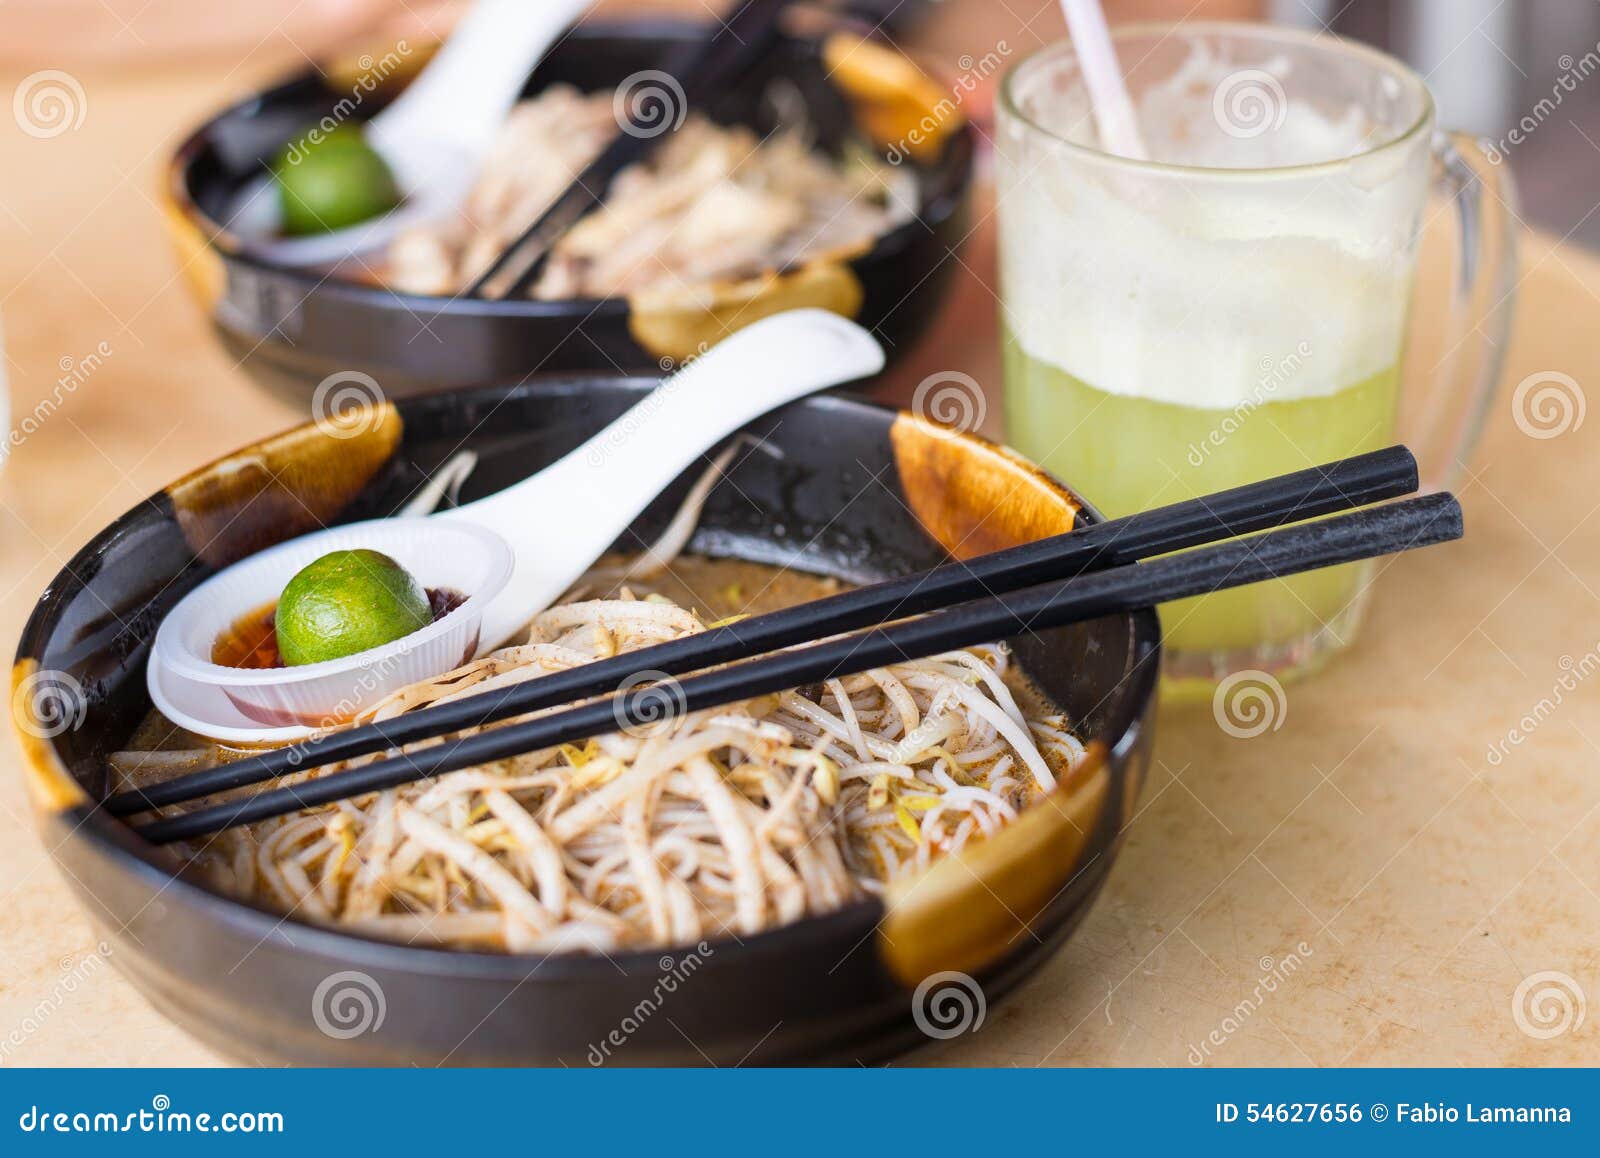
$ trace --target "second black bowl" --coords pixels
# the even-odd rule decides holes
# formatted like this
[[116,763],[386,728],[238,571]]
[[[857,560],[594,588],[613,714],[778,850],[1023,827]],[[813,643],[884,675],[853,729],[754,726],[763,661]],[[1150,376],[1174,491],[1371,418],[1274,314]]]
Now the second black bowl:
[[[966,234],[974,134],[957,107],[906,58],[882,44],[837,30],[820,37],[785,35],[753,74],[707,111],[717,120],[750,124],[762,133],[774,127],[774,90],[801,93],[820,148],[835,149],[851,135],[864,133],[918,176],[918,215],[854,256],[820,259],[746,280],[710,285],[705,301],[645,309],[625,299],[504,302],[408,294],[319,271],[277,267],[246,255],[224,225],[233,196],[294,136],[322,118],[365,120],[392,98],[387,83],[349,110],[350,98],[313,69],[235,105],[200,127],[179,147],[168,178],[169,224],[191,285],[230,350],[257,379],[303,406],[326,376],[351,370],[370,374],[388,397],[521,378],[536,371],[660,371],[762,316],[798,306],[826,306],[872,329],[892,357],[923,331],[939,305],[955,263],[948,260]],[[580,26],[546,57],[530,78],[527,95],[561,82],[588,92],[615,86],[635,73],[655,67],[672,48],[701,33],[698,24],[634,21]]]

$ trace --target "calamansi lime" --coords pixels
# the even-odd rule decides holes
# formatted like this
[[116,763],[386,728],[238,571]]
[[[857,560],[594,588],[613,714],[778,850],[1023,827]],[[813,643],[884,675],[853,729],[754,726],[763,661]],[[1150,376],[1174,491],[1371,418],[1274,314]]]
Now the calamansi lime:
[[283,150],[272,167],[279,187],[284,233],[297,236],[330,231],[354,225],[395,208],[401,197],[388,163],[366,142],[357,126],[346,124],[312,138],[294,142]]
[[275,630],[279,651],[285,665],[296,666],[334,659],[379,646],[412,633],[433,620],[427,593],[411,574],[390,556],[373,550],[355,549],[332,552],[319,558],[298,572],[284,589],[276,609]]

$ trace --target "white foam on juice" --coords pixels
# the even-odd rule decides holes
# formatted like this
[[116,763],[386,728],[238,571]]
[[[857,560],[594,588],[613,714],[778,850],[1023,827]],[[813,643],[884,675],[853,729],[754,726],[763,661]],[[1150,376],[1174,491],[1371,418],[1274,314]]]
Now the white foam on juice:
[[[1294,98],[1293,78],[1268,69],[1240,70],[1197,52],[1164,84],[1141,95],[1138,115],[1153,157],[1169,165],[1201,166],[1203,171],[1133,166],[1088,155],[1012,125],[1002,135],[1001,273],[1006,322],[1025,352],[1102,391],[1208,409],[1230,409],[1249,399],[1260,403],[1266,377],[1273,402],[1333,394],[1394,365],[1401,347],[1415,247],[1416,216],[1428,170],[1415,154],[1425,141],[1360,157],[1372,130],[1358,109],[1334,117]],[[1093,145],[1093,124],[1077,93],[1042,82],[1017,95],[1028,116],[1070,140]],[[1243,70],[1268,94],[1285,93],[1281,124],[1258,131],[1222,120],[1216,93]],[[1242,176],[1239,168],[1268,169],[1355,157],[1347,164]]]

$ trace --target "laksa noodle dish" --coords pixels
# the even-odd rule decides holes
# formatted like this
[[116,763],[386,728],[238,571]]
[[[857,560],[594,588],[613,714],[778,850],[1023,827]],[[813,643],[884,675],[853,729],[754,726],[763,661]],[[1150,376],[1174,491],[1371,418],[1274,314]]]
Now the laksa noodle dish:
[[[1066,720],[1028,684],[1003,644],[976,647],[699,712],[684,712],[671,679],[654,684],[648,724],[229,830],[172,848],[213,888],[300,920],[407,943],[516,952],[597,951],[689,944],[724,935],[746,935],[837,909],[972,843],[988,839],[1046,794],[1100,774]],[[686,636],[725,621],[832,594],[839,582],[758,564],[681,555],[659,545],[635,561],[605,559],[560,602],[534,617],[519,641],[361,708],[350,724],[382,720]],[[315,650],[306,621],[345,625],[339,615],[370,593],[427,616],[429,595],[407,595],[409,578],[368,567],[357,584],[331,555],[298,575],[278,605],[278,634]],[[153,713],[109,760],[114,790],[139,787],[244,755],[200,740]],[[275,787],[371,762],[380,754],[274,781]],[[307,595],[303,576],[317,568],[338,579]]]

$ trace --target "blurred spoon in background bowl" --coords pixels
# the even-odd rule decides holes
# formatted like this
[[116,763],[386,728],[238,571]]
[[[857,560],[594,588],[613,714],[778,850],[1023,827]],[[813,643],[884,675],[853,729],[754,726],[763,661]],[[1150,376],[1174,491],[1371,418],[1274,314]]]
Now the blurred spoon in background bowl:
[[389,105],[364,125],[364,139],[391,170],[402,198],[395,210],[356,225],[304,236],[284,236],[278,175],[267,172],[238,191],[228,217],[228,227],[252,255],[282,266],[329,265],[384,246],[406,228],[443,217],[463,202],[500,127],[536,63],[589,6],[589,0],[478,0],[416,79]]

